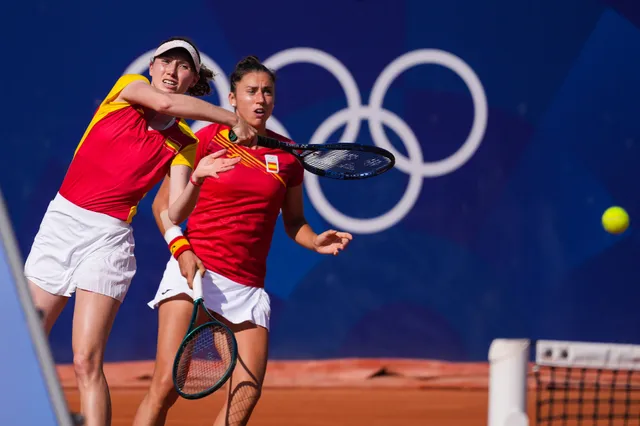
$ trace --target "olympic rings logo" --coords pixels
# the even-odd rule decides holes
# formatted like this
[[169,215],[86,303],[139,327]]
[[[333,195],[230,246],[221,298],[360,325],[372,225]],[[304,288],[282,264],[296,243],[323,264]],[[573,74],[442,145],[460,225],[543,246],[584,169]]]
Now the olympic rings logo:
[[[359,89],[353,75],[339,60],[325,52],[311,48],[292,48],[276,53],[263,62],[274,71],[294,63],[306,63],[322,67],[335,77],[344,91],[348,106],[330,116],[316,129],[309,143],[318,144],[325,143],[331,134],[346,124],[341,140],[356,141],[363,120],[367,120],[374,145],[390,150],[396,157],[396,168],[410,176],[409,182],[402,197],[394,207],[378,217],[363,219],[350,217],[337,210],[328,200],[322,191],[319,178],[307,172],[305,179],[307,193],[313,205],[324,218],[335,227],[354,233],[369,234],[383,231],[397,224],[410,212],[419,197],[424,178],[442,176],[453,172],[463,166],[474,154],[480,146],[486,130],[488,119],[488,105],[484,89],[473,69],[460,58],[448,52],[435,49],[422,49],[409,52],[392,61],[382,72],[374,84],[368,104],[363,105]],[[474,109],[473,123],[468,137],[458,150],[445,159],[425,163],[420,143],[411,128],[400,117],[383,107],[384,98],[392,83],[401,73],[415,66],[428,64],[440,65],[456,73],[465,83],[471,95]],[[230,88],[226,75],[213,59],[202,53],[203,62],[212,69],[217,76],[214,83],[223,107],[232,110],[226,95]],[[154,51],[150,50],[139,57],[127,67],[124,73],[144,73],[148,68],[149,61]],[[409,157],[398,152],[387,138],[383,126],[387,126],[401,138]],[[282,124],[273,115],[267,124],[270,129],[285,136],[291,137]],[[191,127],[195,132],[209,123],[196,121]]]

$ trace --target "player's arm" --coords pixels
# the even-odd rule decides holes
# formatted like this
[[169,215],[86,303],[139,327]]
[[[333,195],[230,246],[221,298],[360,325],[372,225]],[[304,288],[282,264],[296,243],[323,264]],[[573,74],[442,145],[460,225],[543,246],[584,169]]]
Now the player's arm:
[[195,207],[200,191],[200,186],[206,177],[198,173],[201,168],[197,168],[193,175],[193,179],[190,180],[191,170],[188,166],[182,165],[175,165],[171,167],[171,174],[169,186],[169,200],[168,209],[166,215],[172,225],[179,225],[187,219]]
[[190,167],[183,165],[175,165],[171,167],[170,175],[165,177],[157,193],[152,205],[152,211],[157,225],[160,231],[164,235],[171,228],[178,226],[187,218],[195,206],[199,192],[199,187],[190,182]]
[[192,285],[194,275],[196,270],[200,270],[201,276],[206,271],[201,260],[194,254],[188,241],[182,234],[181,228],[175,225],[169,220],[168,213],[170,194],[171,177],[166,176],[161,185],[152,204],[152,211],[157,225],[161,233],[164,237],[168,245],[173,256],[177,258],[182,275],[187,279],[189,286]]
[[300,245],[313,251],[315,247],[313,242],[317,235],[308,223],[304,215],[303,200],[303,185],[301,184],[291,188],[288,188],[285,197],[282,207],[282,217],[285,230],[288,236]]
[[322,254],[331,254],[336,255],[347,246],[352,239],[352,235],[348,233],[334,230],[328,230],[319,235],[315,233],[309,224],[308,224],[304,215],[303,200],[303,185],[301,184],[287,190],[282,208],[282,216],[285,230],[290,237],[298,244],[306,248]]
[[[156,221],[161,221],[163,225],[163,235],[170,228],[182,223],[195,207],[199,193],[199,187],[204,179],[201,176],[204,163],[208,158],[203,150],[203,145],[199,143],[187,147],[178,153],[172,162],[169,175],[163,182],[154,202]],[[206,140],[210,139],[209,126],[196,134],[196,138]],[[224,152],[220,152],[215,156],[219,157]],[[192,176],[191,170],[195,169]]]
[[171,167],[169,190],[169,205],[167,213],[170,222],[174,225],[180,225],[194,209],[200,191],[200,187],[193,184],[190,180],[191,169],[187,166],[183,165],[175,165]]
[[152,204],[152,212],[157,225],[162,235],[164,235],[169,228],[175,226],[169,219],[168,214],[169,200],[170,178],[167,174],[164,179],[159,188]]
[[133,104],[141,105],[166,115],[187,119],[200,120],[225,124],[231,127],[238,136],[239,141],[251,140],[255,137],[256,131],[234,113],[205,101],[188,95],[167,93],[161,91],[143,81],[138,80],[130,83],[122,90],[116,101],[123,101]]
[[128,103],[141,105],[166,115],[188,119],[201,120],[222,123],[232,127],[238,123],[239,117],[234,113],[192,96],[181,94],[166,93],[159,90],[144,81],[133,81],[124,88],[120,94],[119,99]]
[[226,153],[226,149],[223,149],[206,156],[199,161],[192,175],[190,167],[185,165],[173,165],[171,168],[171,175],[169,189],[169,197],[168,218],[172,224],[178,225],[185,221],[195,207],[200,191],[200,187],[204,181],[204,179],[209,177],[218,178],[218,173],[226,172],[234,168],[236,163],[240,161],[241,157],[231,158],[219,158]]

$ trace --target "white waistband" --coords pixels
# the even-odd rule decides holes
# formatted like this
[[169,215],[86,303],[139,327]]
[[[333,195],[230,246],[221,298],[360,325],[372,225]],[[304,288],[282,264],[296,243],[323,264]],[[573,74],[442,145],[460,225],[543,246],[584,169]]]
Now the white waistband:
[[88,210],[78,206],[65,198],[58,192],[51,204],[54,209],[70,215],[86,223],[96,225],[106,225],[124,228],[130,228],[130,224],[117,218],[101,213]]

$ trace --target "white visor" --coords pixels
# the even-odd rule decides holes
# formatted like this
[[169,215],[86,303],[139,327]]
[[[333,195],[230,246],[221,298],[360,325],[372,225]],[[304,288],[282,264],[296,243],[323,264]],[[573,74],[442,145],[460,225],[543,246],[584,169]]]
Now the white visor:
[[154,54],[154,58],[172,49],[179,48],[185,49],[191,57],[195,66],[197,72],[199,72],[201,66],[199,58],[198,53],[192,45],[185,41],[181,40],[174,40],[161,44],[157,49]]

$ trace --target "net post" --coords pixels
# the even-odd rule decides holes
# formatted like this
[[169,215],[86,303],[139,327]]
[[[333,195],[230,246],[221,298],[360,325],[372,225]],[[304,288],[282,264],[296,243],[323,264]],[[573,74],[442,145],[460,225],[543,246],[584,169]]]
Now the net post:
[[496,339],[491,342],[488,356],[489,364],[489,393],[488,426],[528,426],[528,418],[526,411],[527,373],[530,341],[526,339]]

